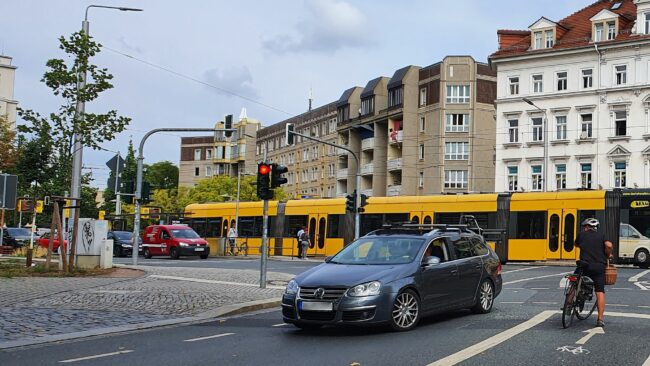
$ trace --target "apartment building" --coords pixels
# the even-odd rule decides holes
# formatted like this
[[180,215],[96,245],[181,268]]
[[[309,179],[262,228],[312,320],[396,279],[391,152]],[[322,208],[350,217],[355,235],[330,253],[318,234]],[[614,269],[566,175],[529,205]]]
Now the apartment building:
[[650,187],[650,0],[618,0],[614,1],[598,1],[558,21],[541,17],[525,30],[498,30],[499,49],[489,57],[497,72],[497,136],[495,191],[553,191],[567,189],[597,189]]
[[299,115],[264,128],[257,132],[257,146],[256,151],[257,161],[263,161],[265,148],[267,152],[267,161],[287,166],[289,171],[285,175],[288,182],[283,188],[290,198],[331,198],[336,196],[336,171],[337,151],[332,147],[296,136],[295,144],[291,146],[285,146],[285,127],[287,123],[294,123],[296,132],[330,142],[335,143],[337,138],[336,126],[336,103],[330,103]]
[[6,116],[11,126],[15,129],[16,119],[16,110],[18,102],[14,98],[14,83],[16,66],[11,65],[12,61],[11,57],[0,55],[0,116]]
[[[495,138],[494,101],[496,94],[496,74],[485,64],[477,62],[470,56],[449,56],[442,61],[426,67],[408,66],[395,71],[392,77],[379,77],[369,81],[364,88],[356,87],[345,90],[337,104],[338,142],[353,150],[360,158],[361,193],[371,196],[427,195],[433,194],[490,191],[494,188],[494,150]],[[356,189],[355,175],[357,170],[356,158],[342,149],[338,152],[337,173],[337,195],[341,196]]]
[[199,180],[218,175],[224,175],[236,177],[240,174],[255,174],[257,169],[256,162],[255,141],[257,132],[261,127],[260,122],[254,119],[248,118],[244,108],[237,123],[231,123],[232,116],[226,116],[225,120],[216,123],[215,128],[226,128],[226,124],[235,130],[229,138],[224,132],[216,132],[213,136],[181,137],[181,152],[179,168],[179,186],[195,187]]

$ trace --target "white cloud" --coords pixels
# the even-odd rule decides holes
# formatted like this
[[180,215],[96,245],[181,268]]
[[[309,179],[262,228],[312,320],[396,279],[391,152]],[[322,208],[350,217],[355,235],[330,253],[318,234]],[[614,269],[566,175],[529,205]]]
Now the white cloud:
[[249,69],[245,66],[241,66],[237,67],[232,67],[222,70],[215,68],[204,71],[203,77],[206,82],[216,87],[210,89],[224,95],[233,96],[234,94],[248,98],[254,99],[258,99],[258,93],[253,84],[253,79]]

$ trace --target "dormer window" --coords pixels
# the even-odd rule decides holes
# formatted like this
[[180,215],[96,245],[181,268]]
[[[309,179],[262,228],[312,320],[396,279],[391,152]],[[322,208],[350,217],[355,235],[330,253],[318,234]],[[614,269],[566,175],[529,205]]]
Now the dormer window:
[[534,35],[535,38],[534,49],[541,49],[542,47],[542,32],[535,32]]
[[361,104],[361,115],[364,116],[374,113],[374,96],[373,96],[366,98],[362,99]]
[[542,49],[548,49],[553,48],[556,42],[557,32],[561,32],[564,28],[560,25],[546,18],[542,17],[530,26],[529,27],[531,38],[531,43],[530,47],[535,50]]
[[554,44],[554,34],[553,30],[548,30],[545,32],[546,44],[546,48],[552,48]]
[[594,38],[594,42],[599,42],[603,40],[603,24],[601,23],[597,24],[595,24],[595,31]]
[[616,36],[618,35],[619,15],[607,9],[603,9],[590,19],[592,23],[592,42],[599,42],[607,40],[615,40]]
[[613,22],[607,22],[607,27],[608,31],[607,38],[609,40],[614,40],[616,36],[616,26],[615,22],[611,21]]

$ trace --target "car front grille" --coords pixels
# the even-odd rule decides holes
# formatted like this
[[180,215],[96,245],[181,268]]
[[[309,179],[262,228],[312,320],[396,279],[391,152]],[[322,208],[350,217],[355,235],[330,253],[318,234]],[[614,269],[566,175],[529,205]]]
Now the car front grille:
[[336,313],[335,311],[325,311],[327,312],[319,311],[299,311],[300,318],[305,320],[324,321],[330,321],[334,320]]
[[300,298],[305,299],[312,299],[336,301],[340,299],[344,295],[348,288],[340,287],[323,287],[324,292],[322,298],[316,296],[316,292],[320,287],[300,287]]

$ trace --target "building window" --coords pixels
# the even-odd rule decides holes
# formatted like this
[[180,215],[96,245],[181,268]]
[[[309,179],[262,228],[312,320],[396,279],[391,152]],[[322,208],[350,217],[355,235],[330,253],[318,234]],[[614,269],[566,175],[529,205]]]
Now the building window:
[[593,129],[592,124],[592,114],[581,114],[581,129],[580,138],[583,139],[592,138]]
[[614,164],[614,187],[617,188],[625,188],[626,186],[626,163],[624,162],[618,162]]
[[427,102],[427,89],[428,88],[424,87],[420,89],[419,100],[419,106],[425,106]]
[[468,182],[468,175],[466,170],[445,170],[445,188],[460,189],[467,188]]
[[445,145],[445,160],[468,160],[469,154],[468,152],[469,148],[469,142],[446,142]]
[[469,114],[446,114],[446,121],[445,132],[469,132]]
[[593,85],[593,69],[585,69],[583,70],[582,71],[582,84],[583,88],[591,88]]
[[194,149],[194,160],[196,161],[201,160],[201,149]]
[[592,164],[590,163],[582,163],[581,166],[581,186],[582,188],[591,189],[592,187]]
[[339,123],[343,122],[348,121],[350,117],[349,110],[349,105],[350,104],[337,108],[337,120]]
[[542,32],[534,32],[534,49],[541,49],[542,47]]
[[517,143],[518,141],[518,119],[510,119],[512,120],[508,120],[509,128],[508,127],[509,138],[509,142],[512,143]]
[[607,38],[609,40],[614,40],[616,36],[616,29],[615,22],[607,22],[608,31]]
[[627,70],[627,66],[625,65],[616,65],[615,68],[615,79],[616,85],[622,85],[626,84],[627,76],[626,78]]
[[532,75],[533,93],[542,93],[543,91],[543,75]]
[[626,121],[627,117],[626,115],[626,111],[616,111],[615,114],[615,135],[618,136],[627,136]]
[[518,187],[518,167],[508,167],[508,191],[513,191],[511,192],[517,191]]
[[518,95],[519,93],[519,77],[509,77],[509,91],[510,95]]
[[541,191],[543,186],[542,170],[542,166],[540,165],[534,165],[530,168],[532,168],[532,190],[535,191]]
[[207,148],[206,151],[206,160],[211,159],[212,159],[213,153],[213,149],[209,148]]
[[207,166],[205,170],[205,175],[206,177],[210,177],[214,174],[212,172],[212,168],[211,166]]
[[371,114],[374,112],[374,97],[368,97],[370,98],[366,98],[362,99],[361,104],[361,115],[363,116]]
[[447,93],[446,98],[447,103],[470,103],[470,85],[448,85],[446,89]]
[[336,119],[331,119],[329,123],[329,133],[334,133],[336,130]]
[[556,164],[555,169],[556,167],[556,187],[558,190],[561,189],[566,189],[566,164]]
[[540,117],[536,118],[532,118],[532,141],[535,142],[543,141],[544,137],[543,132],[543,119]]
[[419,188],[423,188],[424,186],[424,172],[422,171],[420,171],[418,175],[418,186]]
[[594,40],[595,42],[599,42],[603,40],[603,24],[601,23],[597,23],[599,24],[595,24],[595,29]]
[[644,14],[645,22],[645,34],[650,34],[650,13],[646,13]]
[[421,116],[420,119],[419,128],[419,132],[425,132],[426,130],[426,120],[425,116]]
[[389,93],[388,97],[389,99],[388,101],[389,107],[393,107],[397,106],[402,105],[403,101],[403,87],[401,86],[399,87],[390,89],[388,93]]
[[562,91],[567,90],[567,72],[559,72],[556,74],[557,78],[557,89],[558,91]]
[[553,34],[554,34],[553,30],[547,30],[545,33],[546,48],[552,48],[554,44],[554,39]]
[[567,138],[567,116],[556,116],[556,139],[559,140],[566,140]]
[[196,177],[200,176],[200,169],[199,167],[195,167],[194,174],[195,178]]
[[420,144],[419,147],[419,158],[420,160],[424,160],[425,152],[425,148],[424,144]]

